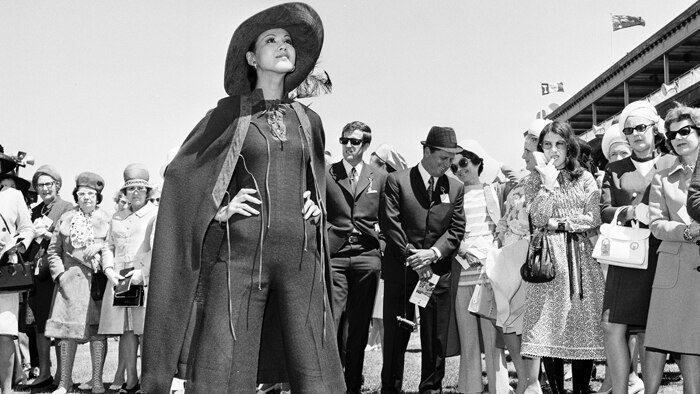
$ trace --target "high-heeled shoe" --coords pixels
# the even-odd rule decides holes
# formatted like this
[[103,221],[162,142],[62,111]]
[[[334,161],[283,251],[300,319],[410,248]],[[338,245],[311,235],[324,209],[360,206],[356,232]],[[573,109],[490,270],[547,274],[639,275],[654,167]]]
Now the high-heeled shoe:
[[638,379],[638,380],[628,386],[628,394],[639,394],[644,393],[645,388],[642,379]]
[[126,387],[126,383],[123,384],[118,392],[118,394],[135,394],[140,390],[140,386],[137,381],[137,383],[132,388],[128,388]]

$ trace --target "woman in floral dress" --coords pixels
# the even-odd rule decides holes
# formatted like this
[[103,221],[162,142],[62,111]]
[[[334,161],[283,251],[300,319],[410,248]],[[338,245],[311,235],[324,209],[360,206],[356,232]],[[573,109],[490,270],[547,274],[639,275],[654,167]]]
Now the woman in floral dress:
[[529,177],[525,185],[526,198],[531,202],[529,210],[533,225],[537,228],[545,228],[550,232],[546,235],[556,274],[551,282],[528,285],[527,305],[525,314],[521,354],[530,357],[543,357],[553,393],[563,393],[563,360],[568,359],[572,360],[574,394],[587,392],[594,360],[605,360],[600,318],[604,288],[604,279],[598,263],[591,257],[593,246],[586,235],[587,231],[596,229],[601,223],[599,205],[600,192],[593,176],[581,168],[578,162],[579,148],[576,136],[568,123],[555,121],[544,128],[539,137],[538,150],[544,153],[548,165],[535,167],[539,176]]

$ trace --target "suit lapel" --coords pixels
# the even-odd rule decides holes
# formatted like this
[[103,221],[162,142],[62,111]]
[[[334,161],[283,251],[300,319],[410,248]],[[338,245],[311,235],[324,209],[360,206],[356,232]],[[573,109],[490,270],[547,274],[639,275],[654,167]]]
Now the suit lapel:
[[362,193],[370,184],[370,179],[373,172],[367,163],[363,163],[362,170],[360,174],[356,191],[355,196],[356,197]]
[[331,174],[333,178],[338,184],[340,186],[348,192],[352,197],[352,187],[351,189],[349,178],[344,166],[342,161],[335,163],[331,166]]
[[417,166],[412,168],[410,174],[411,186],[416,197],[421,205],[425,207],[430,207],[430,199],[426,187],[419,170]]

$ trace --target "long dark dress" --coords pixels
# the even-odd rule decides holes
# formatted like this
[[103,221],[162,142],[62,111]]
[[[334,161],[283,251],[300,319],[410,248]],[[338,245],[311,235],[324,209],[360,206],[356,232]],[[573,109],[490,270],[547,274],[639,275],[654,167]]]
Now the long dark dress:
[[[309,181],[308,156],[302,143],[301,128],[294,111],[288,109],[284,117],[287,133],[285,142],[274,136],[258,103],[253,109],[250,125],[228,191],[232,198],[242,188],[257,189],[255,196],[263,202],[260,206],[253,205],[262,214],[248,217],[236,214],[228,221],[228,232],[221,246],[204,244],[200,280],[196,298],[203,300],[204,312],[199,338],[204,338],[196,348],[192,381],[187,390],[199,393],[209,392],[250,393],[255,386],[260,353],[262,332],[272,329],[281,331],[284,353],[277,355],[286,367],[292,391],[304,393],[327,393],[344,388],[336,344],[331,335],[324,341],[324,329],[333,332],[330,315],[323,317],[329,307],[321,278],[322,259],[317,254],[315,226],[304,221],[301,213],[304,202],[302,195]],[[322,373],[329,368],[338,372],[330,380]],[[208,231],[221,231],[221,225],[214,222]],[[269,319],[272,308],[279,319]]]

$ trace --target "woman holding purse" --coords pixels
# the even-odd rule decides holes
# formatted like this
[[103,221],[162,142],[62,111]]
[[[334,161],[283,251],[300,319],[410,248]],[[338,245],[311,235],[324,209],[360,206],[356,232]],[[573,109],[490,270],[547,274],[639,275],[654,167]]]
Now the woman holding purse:
[[[32,185],[42,201],[31,210],[31,218],[34,225],[34,240],[29,250],[36,249],[36,255],[32,257],[38,266],[36,270],[34,291],[30,293],[28,301],[35,319],[36,342],[39,359],[39,374],[28,386],[35,388],[39,388],[51,385],[54,381],[51,375],[51,362],[50,358],[51,340],[44,335],[45,327],[51,309],[55,284],[51,277],[49,270],[48,248],[57,222],[64,213],[73,209],[73,204],[62,199],[59,194],[62,184],[62,178],[56,169],[49,165],[42,165],[36,171],[32,178]],[[57,347],[56,348],[57,359],[61,358]]]
[[501,214],[500,202],[503,186],[482,183],[479,177],[484,168],[483,159],[471,151],[465,150],[455,155],[450,170],[465,184],[464,205],[466,224],[465,236],[461,243],[452,267],[453,276],[452,285],[456,290],[454,305],[455,317],[459,341],[460,360],[458,390],[462,393],[479,393],[483,392],[480,342],[483,342],[489,391],[496,393],[513,392],[509,385],[504,351],[496,346],[498,333],[495,326],[495,321],[471,312],[468,309],[477,285],[481,282],[482,290],[491,286],[487,277],[482,273],[483,267],[475,249],[486,251],[487,247],[493,246],[495,229]]
[[[697,337],[700,326],[700,292],[697,287],[700,280],[700,259],[696,242],[700,239],[700,225],[697,221],[700,217],[695,202],[697,198],[697,160],[700,149],[700,110],[680,105],[669,111],[666,117],[666,135],[675,158],[673,165],[657,173],[651,183],[649,208],[652,234],[662,242],[658,247],[658,262],[652,288],[648,315],[646,337],[644,342],[646,358],[643,368],[645,393],[656,394],[659,389],[668,352],[676,352],[681,354],[679,366],[683,376],[683,392],[687,394],[700,394],[700,342]],[[689,188],[692,176],[696,186]]]
[[[550,282],[528,284],[521,353],[525,357],[543,357],[553,393],[564,393],[563,359],[572,359],[573,384],[574,394],[587,393],[594,360],[604,360],[603,336],[600,321],[604,283],[600,265],[591,257],[593,247],[586,233],[597,228],[600,224],[599,198],[600,193],[593,175],[582,169],[578,161],[579,149],[577,138],[569,123],[554,121],[543,128],[538,141],[538,151],[543,152],[546,165],[540,165],[535,168],[539,176],[527,177],[525,183],[525,194],[530,202],[529,215],[534,227],[547,229],[545,236],[549,248],[543,252],[543,257],[548,253],[556,274]],[[541,392],[534,381],[528,381],[529,388],[525,392]]]
[[[632,219],[641,221],[640,226],[644,228],[648,225],[648,189],[654,175],[659,171],[669,167],[675,160],[673,156],[664,155],[657,147],[663,144],[663,122],[652,105],[645,101],[637,101],[626,106],[620,116],[620,132],[632,148],[632,155],[609,164],[604,174],[601,196],[601,217],[603,222],[610,223],[618,209],[622,208],[617,220],[630,227]],[[625,390],[636,393],[645,388],[635,371],[630,371],[631,361],[627,338],[630,332],[637,333],[640,342],[644,342],[644,335],[651,292],[651,286],[656,268],[656,250],[660,242],[655,238],[649,237],[648,267],[646,270],[609,265],[607,274],[602,317],[608,368],[605,373],[610,375],[612,383],[611,391],[616,393]]]
[[127,208],[115,213],[112,218],[110,232],[107,242],[107,250],[103,257],[103,268],[110,282],[106,288],[98,332],[102,335],[119,335],[119,359],[124,361],[127,378],[118,393],[134,393],[138,390],[137,351],[140,337],[144,330],[145,304],[133,307],[115,306],[115,288],[126,276],[132,286],[143,286],[145,294],[149,278],[152,241],[155,228],[155,222],[158,211],[157,207],[148,201],[148,193],[152,187],[149,183],[149,174],[144,164],[130,164],[124,171],[124,183],[121,190],[125,193],[129,203]]
[[62,215],[58,222],[48,250],[49,267],[51,276],[56,284],[54,294],[54,299],[50,318],[46,321],[45,336],[59,339],[60,361],[60,384],[53,394],[66,394],[73,386],[72,373],[75,356],[78,343],[89,342],[92,364],[92,393],[103,393],[102,372],[107,349],[106,337],[97,334],[100,313],[101,301],[93,299],[91,294],[92,276],[98,271],[100,263],[100,253],[105,254],[106,250],[105,240],[109,230],[110,216],[97,206],[102,202],[103,178],[95,173],[83,172],[77,176],[73,195],[78,206]]
[[[16,189],[16,182],[13,178],[15,174],[1,174],[0,190],[0,264],[6,264],[13,261],[17,261],[17,255],[25,252],[32,239],[34,234],[29,213],[22,193]],[[19,292],[0,292],[0,393],[12,393],[12,376],[14,368],[15,352],[14,340],[18,337]]]

